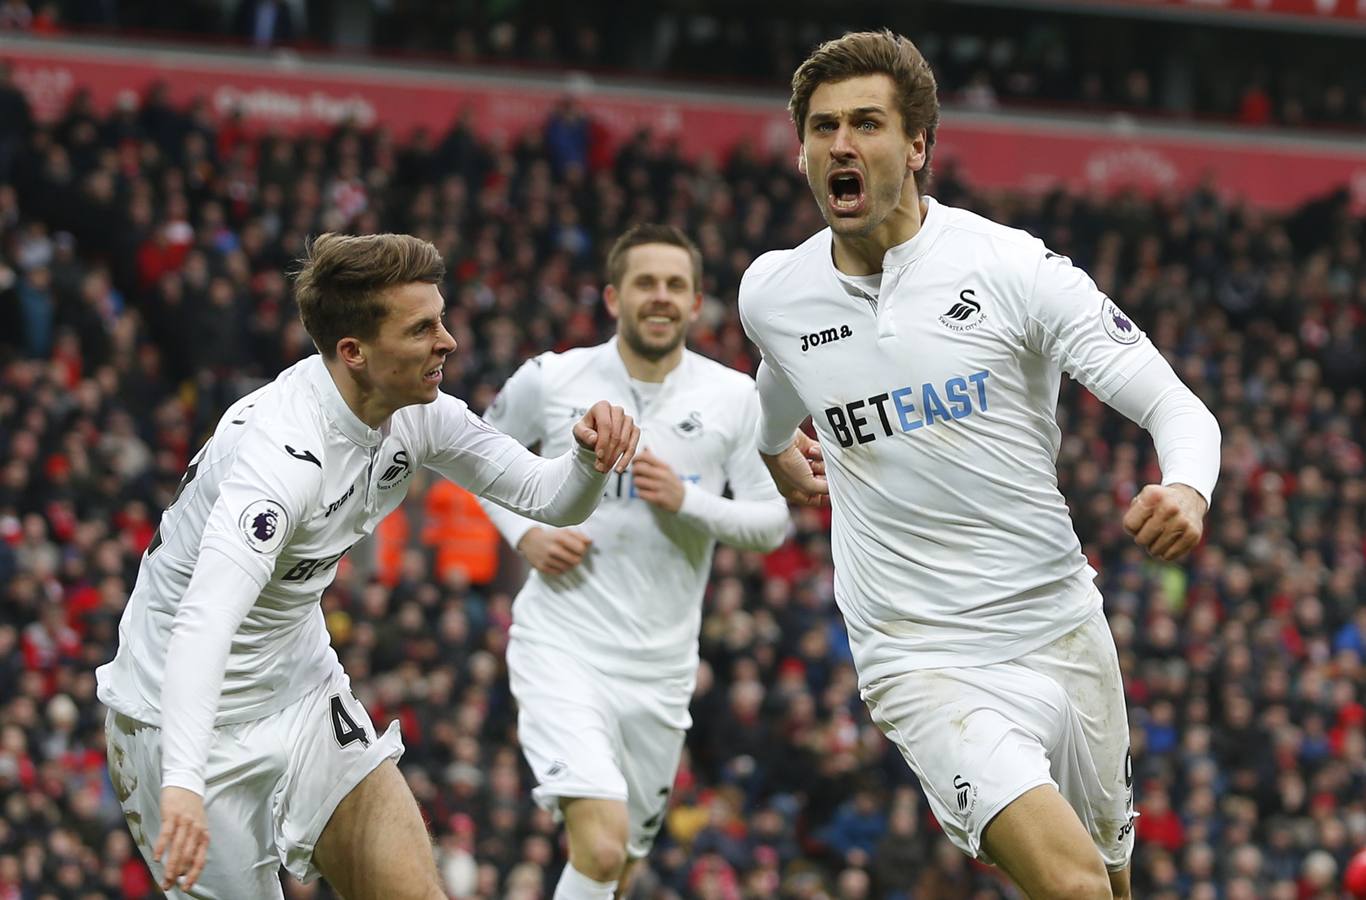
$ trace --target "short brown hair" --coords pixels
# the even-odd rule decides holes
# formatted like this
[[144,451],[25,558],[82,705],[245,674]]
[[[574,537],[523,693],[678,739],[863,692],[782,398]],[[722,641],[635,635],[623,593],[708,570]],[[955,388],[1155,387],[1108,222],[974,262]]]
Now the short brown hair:
[[418,282],[439,284],[445,275],[445,265],[439,252],[432,243],[410,235],[400,234],[382,234],[359,236],[325,233],[309,242],[295,272],[295,298],[304,327],[322,354],[329,359],[335,357],[337,342],[348,336],[368,340],[375,336],[387,312],[382,296],[387,288]]
[[800,141],[804,143],[804,131],[812,95],[819,85],[867,75],[887,74],[896,86],[898,107],[907,136],[913,138],[923,129],[925,133],[926,151],[925,165],[915,173],[917,190],[923,190],[930,177],[930,163],[939,116],[936,79],[930,66],[911,40],[886,29],[880,31],[848,32],[839,38],[822,44],[794,71],[789,109]]
[[628,251],[635,247],[648,244],[663,244],[677,246],[687,251],[692,261],[693,292],[702,291],[702,255],[697,245],[678,228],[672,225],[647,223],[633,226],[618,238],[607,255],[607,271],[609,283],[620,289],[626,273],[627,264],[626,259]]

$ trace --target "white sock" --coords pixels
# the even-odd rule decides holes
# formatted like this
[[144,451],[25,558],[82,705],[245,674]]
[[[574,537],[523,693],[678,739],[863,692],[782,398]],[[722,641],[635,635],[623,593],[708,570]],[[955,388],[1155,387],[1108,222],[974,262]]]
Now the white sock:
[[618,881],[600,882],[589,878],[567,863],[564,867],[560,878],[553,895],[553,900],[612,900],[617,887]]

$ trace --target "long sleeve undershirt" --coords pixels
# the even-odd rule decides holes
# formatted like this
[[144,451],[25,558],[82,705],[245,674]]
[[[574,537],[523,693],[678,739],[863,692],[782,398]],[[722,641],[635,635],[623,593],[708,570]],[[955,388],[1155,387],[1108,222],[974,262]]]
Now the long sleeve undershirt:
[[1179,483],[1191,486],[1209,503],[1219,473],[1221,449],[1221,432],[1216,418],[1178,377],[1164,358],[1156,355],[1110,398],[1109,405],[1145,429],[1151,435],[1157,452],[1164,485]]
[[[180,786],[202,795],[205,789],[204,775],[232,639],[265,585],[226,555],[208,545],[202,548],[190,583],[177,609],[167,653],[161,699],[162,723],[163,787]],[[608,475],[593,469],[595,453],[576,444],[570,451],[548,460],[529,453],[514,455],[505,470],[482,492],[485,497],[512,510],[554,526],[578,525],[595,510]]]

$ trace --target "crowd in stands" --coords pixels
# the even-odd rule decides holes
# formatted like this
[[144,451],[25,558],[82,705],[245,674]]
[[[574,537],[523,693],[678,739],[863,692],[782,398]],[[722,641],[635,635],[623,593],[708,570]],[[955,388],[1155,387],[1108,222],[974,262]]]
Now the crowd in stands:
[[[0,115],[0,900],[135,900],[156,895],[107,779],[93,669],[108,659],[140,557],[191,456],[227,403],[313,350],[296,317],[285,272],[311,233],[407,231],[435,241],[448,263],[449,324],[461,347],[445,367],[446,388],[480,409],[528,354],[600,341],[611,329],[601,301],[603,251],[629,222],[670,221],[694,235],[705,253],[705,307],[691,346],[747,372],[758,362],[737,323],[738,277],[760,251],[797,244],[822,225],[791,163],[736,153],[722,164],[688,164],[645,134],[610,153],[553,124],[497,152],[460,122],[400,147],[382,129],[285,140],[214,122],[203,107],[170,108],[153,88],[137,105],[100,117],[79,94],[59,122],[37,125],[19,113]],[[1156,564],[1137,550],[1119,524],[1131,496],[1159,474],[1147,436],[1070,381],[1062,389],[1059,479],[1103,591],[1127,684],[1138,812],[1134,895],[1154,900],[1321,900],[1336,896],[1346,861],[1366,840],[1366,575],[1366,352],[1366,221],[1352,214],[1344,191],[1283,216],[1248,208],[1208,187],[1158,199],[976,192],[942,164],[932,194],[1031,231],[1084,267],[1147,331],[1223,423],[1223,469],[1204,543],[1185,565]],[[827,518],[803,509],[785,546],[767,557],[720,548],[705,603],[693,728],[660,841],[639,876],[636,897],[723,900],[766,897],[929,900],[1015,896],[994,871],[965,859],[939,832],[905,763],[864,712],[833,592]],[[408,750],[401,765],[432,828],[443,881],[454,898],[545,898],[565,858],[556,823],[528,800],[532,780],[519,755],[503,657],[518,568],[505,552],[496,572],[443,564],[422,523],[431,505],[416,486],[392,554],[356,549],[322,600],[335,647],[377,726],[399,718]],[[0,110],[21,110],[24,101],[0,74]],[[332,897],[326,886],[287,884],[289,898]]]
[[569,5],[547,0],[478,0],[445,4],[409,0],[344,4],[312,0],[0,0],[0,32],[11,29],[47,34],[94,33],[231,42],[240,47],[375,53],[390,59],[512,66],[553,73],[569,67],[609,76],[702,79],[766,90],[784,90],[796,65],[820,42],[852,29],[891,27],[912,37],[934,65],[944,98],[976,109],[1036,109],[1193,119],[1250,127],[1272,126],[1366,132],[1366,70],[1347,61],[1361,56],[1361,32],[1336,19],[1316,30],[1248,27],[1255,13],[1216,9],[1214,20],[1128,18],[1057,9],[1042,14],[1030,4],[990,8],[939,0],[896,9],[868,0],[833,5],[815,0],[752,0],[730,5],[664,0],[647,5],[619,1]]

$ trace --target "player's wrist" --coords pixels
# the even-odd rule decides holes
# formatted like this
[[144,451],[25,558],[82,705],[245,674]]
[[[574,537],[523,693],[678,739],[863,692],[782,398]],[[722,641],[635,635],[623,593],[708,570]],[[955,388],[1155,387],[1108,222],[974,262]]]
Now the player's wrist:
[[535,541],[540,534],[544,529],[539,526],[532,526],[525,531],[515,543],[515,549],[520,553],[525,555],[528,549],[530,542]]
[[1191,501],[1196,504],[1202,517],[1208,511],[1209,505],[1209,500],[1201,490],[1185,482],[1175,481],[1164,484],[1167,488],[1178,489],[1181,493],[1189,495]]
[[786,443],[777,449],[772,449],[773,445],[760,445],[758,449],[761,456],[766,459],[777,459],[791,451],[796,447],[796,433]]
[[698,503],[697,499],[700,489],[693,482],[681,482],[681,489],[676,513],[684,515],[695,513]]

